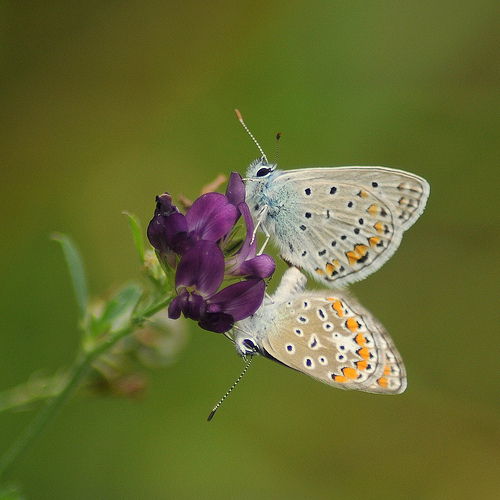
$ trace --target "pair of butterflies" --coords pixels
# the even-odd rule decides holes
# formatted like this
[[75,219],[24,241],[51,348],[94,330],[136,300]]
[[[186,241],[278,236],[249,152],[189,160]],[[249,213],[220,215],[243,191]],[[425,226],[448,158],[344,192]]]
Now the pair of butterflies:
[[[237,112],[239,119],[262,153],[262,157],[251,164],[246,173],[246,202],[250,209],[255,225],[266,237],[264,247],[270,239],[276,245],[282,258],[291,265],[270,301],[266,301],[254,315],[237,323],[232,336],[237,351],[242,357],[262,355],[335,387],[387,394],[400,394],[406,389],[406,371],[401,357],[387,331],[372,314],[342,290],[348,284],[363,279],[381,267],[394,253],[401,242],[404,231],[411,227],[424,210],[430,191],[427,181],[416,175],[399,170],[379,166],[306,168],[284,171],[271,164]],[[330,289],[315,291],[306,290],[306,278],[301,269]]]

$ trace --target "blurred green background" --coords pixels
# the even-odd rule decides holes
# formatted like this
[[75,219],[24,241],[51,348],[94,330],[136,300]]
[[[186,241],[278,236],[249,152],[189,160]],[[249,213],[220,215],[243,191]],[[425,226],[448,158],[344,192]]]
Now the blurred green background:
[[[0,389],[24,382],[33,371],[49,375],[70,364],[78,346],[77,309],[60,247],[48,238],[52,230],[71,234],[83,253],[93,294],[103,294],[114,284],[140,278],[139,264],[122,209],[138,214],[145,228],[154,210],[154,196],[165,191],[194,198],[219,172],[242,171],[259,154],[232,111],[237,106],[268,155],[273,156],[276,132],[282,131],[279,162],[282,168],[318,165],[388,165],[415,172],[429,180],[432,192],[426,213],[406,235],[399,251],[378,273],[352,287],[356,295],[388,328],[406,362],[409,380],[407,393],[394,397],[339,391],[260,358],[209,425],[205,417],[244,367],[228,340],[190,325],[188,342],[170,367],[152,372],[149,391],[142,400],[74,397],[7,476],[31,499],[241,498],[390,499],[498,498],[500,487],[500,367],[497,343],[499,299],[500,5],[498,1],[361,2],[357,1],[249,1],[195,2],[1,2],[0,7],[0,86],[1,240]],[[35,415],[29,411],[0,415],[0,446],[3,451]]]

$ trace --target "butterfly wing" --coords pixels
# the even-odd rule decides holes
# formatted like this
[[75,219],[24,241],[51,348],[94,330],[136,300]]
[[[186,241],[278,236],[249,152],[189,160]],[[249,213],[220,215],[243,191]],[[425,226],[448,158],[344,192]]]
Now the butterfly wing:
[[248,202],[254,216],[258,218],[255,207],[261,210],[263,205],[268,206],[262,222],[262,229],[273,236],[283,258],[292,264],[304,269],[319,281],[331,287],[339,287],[362,279],[380,268],[394,253],[400,244],[403,234],[418,218],[424,210],[430,191],[428,183],[420,177],[403,171],[382,167],[325,167],[276,172],[260,192],[259,203]]
[[268,327],[266,333],[260,340],[265,354],[286,365],[332,386],[345,389],[352,389],[375,393],[396,394],[402,393],[406,388],[406,371],[401,357],[385,328],[365,309],[355,300],[342,294],[325,292],[308,292],[301,296],[283,304],[277,308],[273,324]]

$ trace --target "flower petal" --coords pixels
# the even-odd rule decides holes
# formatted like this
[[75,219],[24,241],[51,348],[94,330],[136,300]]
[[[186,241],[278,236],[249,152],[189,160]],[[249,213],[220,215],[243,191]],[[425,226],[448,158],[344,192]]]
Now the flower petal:
[[188,233],[188,224],[186,218],[186,216],[180,213],[174,213],[169,216],[166,219],[165,225],[167,238],[171,240],[180,233]]
[[155,249],[162,253],[172,252],[172,249],[168,245],[166,238],[166,234],[165,225],[166,218],[159,216],[155,216],[150,222],[147,229],[147,236],[150,243]]
[[214,306],[222,312],[232,315],[235,321],[241,320],[255,313],[262,303],[266,288],[264,280],[260,279],[251,279],[232,284],[223,289],[208,300],[207,301],[207,311],[214,311]]
[[180,213],[174,213],[168,217],[165,222],[165,237],[170,248],[180,255],[183,255],[187,250],[193,246],[196,241],[196,238],[188,232],[188,224],[185,216]]
[[262,254],[251,259],[247,260],[240,265],[238,269],[240,276],[246,276],[252,278],[268,278],[274,273],[276,265],[274,259],[270,256],[266,254]]
[[168,216],[175,212],[179,212],[178,208],[172,204],[172,199],[171,195],[167,192],[162,195],[156,196],[156,203],[155,216],[157,215]]
[[233,326],[235,321],[232,315],[226,313],[220,312],[214,313],[206,313],[198,323],[200,327],[206,330],[218,333],[223,333],[229,331]]
[[254,236],[254,226],[252,217],[249,208],[247,204],[243,202],[238,205],[238,208],[244,219],[247,231],[246,236],[241,252],[244,256],[245,260],[250,254],[253,258],[256,254],[257,246],[257,238],[252,239]]
[[202,316],[205,309],[205,301],[201,296],[193,292],[189,294],[189,297],[186,304],[186,307],[183,313],[186,318],[190,318],[194,320],[199,320]]
[[172,300],[168,307],[168,317],[171,319],[178,319],[180,316],[182,311],[183,301],[184,300],[183,295],[179,295]]
[[171,252],[182,253],[178,250],[187,250],[189,241],[187,222],[184,215],[178,212],[177,207],[171,203],[172,199],[168,193],[156,197],[156,204],[155,213],[153,218],[148,225],[147,234],[149,241],[154,248],[159,251],[161,257],[166,260],[175,263],[175,256],[170,257]]
[[168,316],[172,319],[179,319],[181,311],[185,317],[198,321],[202,316],[205,310],[205,302],[203,298],[196,293],[189,293],[186,289],[182,293],[173,299],[168,308]]
[[[171,251],[171,248],[166,240],[166,222],[171,214],[178,213],[178,209],[171,203],[172,197],[167,193],[156,197],[156,205],[153,219],[150,222],[148,226],[147,233],[148,238],[152,246],[162,253]],[[187,229],[187,223],[186,225],[186,231]]]
[[245,201],[245,188],[244,183],[240,174],[236,172],[232,172],[229,179],[225,195],[230,203],[237,207],[241,203]]
[[176,274],[175,283],[176,289],[183,287],[191,287],[204,297],[209,297],[215,293],[221,284],[224,278],[224,257],[222,251],[215,243],[210,241],[200,240],[182,256],[179,262]]
[[201,239],[213,241],[219,240],[229,232],[235,223],[238,217],[238,212],[235,206],[230,203],[225,196],[219,193],[207,193],[196,200],[187,212],[186,217],[188,223],[189,231],[193,232]]

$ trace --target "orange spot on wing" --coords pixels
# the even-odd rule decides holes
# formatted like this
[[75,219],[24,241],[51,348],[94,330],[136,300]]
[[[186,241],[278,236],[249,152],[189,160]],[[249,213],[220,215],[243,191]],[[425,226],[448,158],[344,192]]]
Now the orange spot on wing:
[[362,190],[360,190],[358,194],[360,197],[365,198],[369,197],[369,195],[366,191]]
[[358,371],[354,368],[350,367],[346,367],[342,369],[343,374],[349,379],[356,379],[358,376]]
[[329,276],[332,276],[333,274],[339,266],[339,261],[337,260],[333,260],[330,264],[330,262],[326,264],[326,271]]
[[384,370],[383,375],[390,375],[391,372],[390,367],[389,365],[386,365]]
[[321,276],[325,275],[325,273],[322,269],[318,268],[315,271]]
[[363,360],[364,361],[360,361],[356,362],[356,365],[358,369],[362,371],[366,370],[368,366],[368,362]]
[[358,260],[365,256],[368,250],[368,246],[360,244],[357,245],[356,244],[353,251],[346,252],[346,257],[347,255],[350,265],[351,265],[355,264]]
[[364,347],[355,352],[357,352],[357,353],[362,359],[367,360],[370,358],[370,352],[368,348]]
[[370,237],[369,239],[369,243],[372,248],[376,246],[379,242],[380,244],[381,238],[377,236],[375,237]]
[[348,318],[345,324],[348,329],[353,332],[357,330],[359,328],[359,324],[355,319],[351,317],[352,318]]
[[368,250],[368,246],[361,244],[359,244],[355,246],[354,251],[361,257],[365,256]]
[[381,234],[382,234],[384,230],[384,226],[382,222],[378,221],[374,226],[374,227],[380,235]]
[[379,210],[379,208],[377,204],[373,204],[368,207],[367,212],[374,216],[374,215],[378,214]]
[[342,304],[340,300],[335,300],[332,305],[332,307],[340,318],[344,317],[344,313],[342,308]]
[[358,333],[354,339],[357,344],[361,346],[365,346],[366,344],[366,338],[360,333]]
[[349,252],[347,252],[346,255],[348,257],[349,263],[351,266],[355,264],[359,259],[359,257],[355,252],[351,251]]
[[388,384],[388,381],[386,377],[382,377],[378,379],[377,382],[380,386],[386,388]]
[[339,261],[337,260],[333,260],[331,263],[327,263],[326,267],[326,271],[329,276],[333,276],[333,274],[337,269],[339,266]]
[[349,381],[346,377],[337,375],[335,375],[333,380],[336,382],[341,383],[345,383]]

